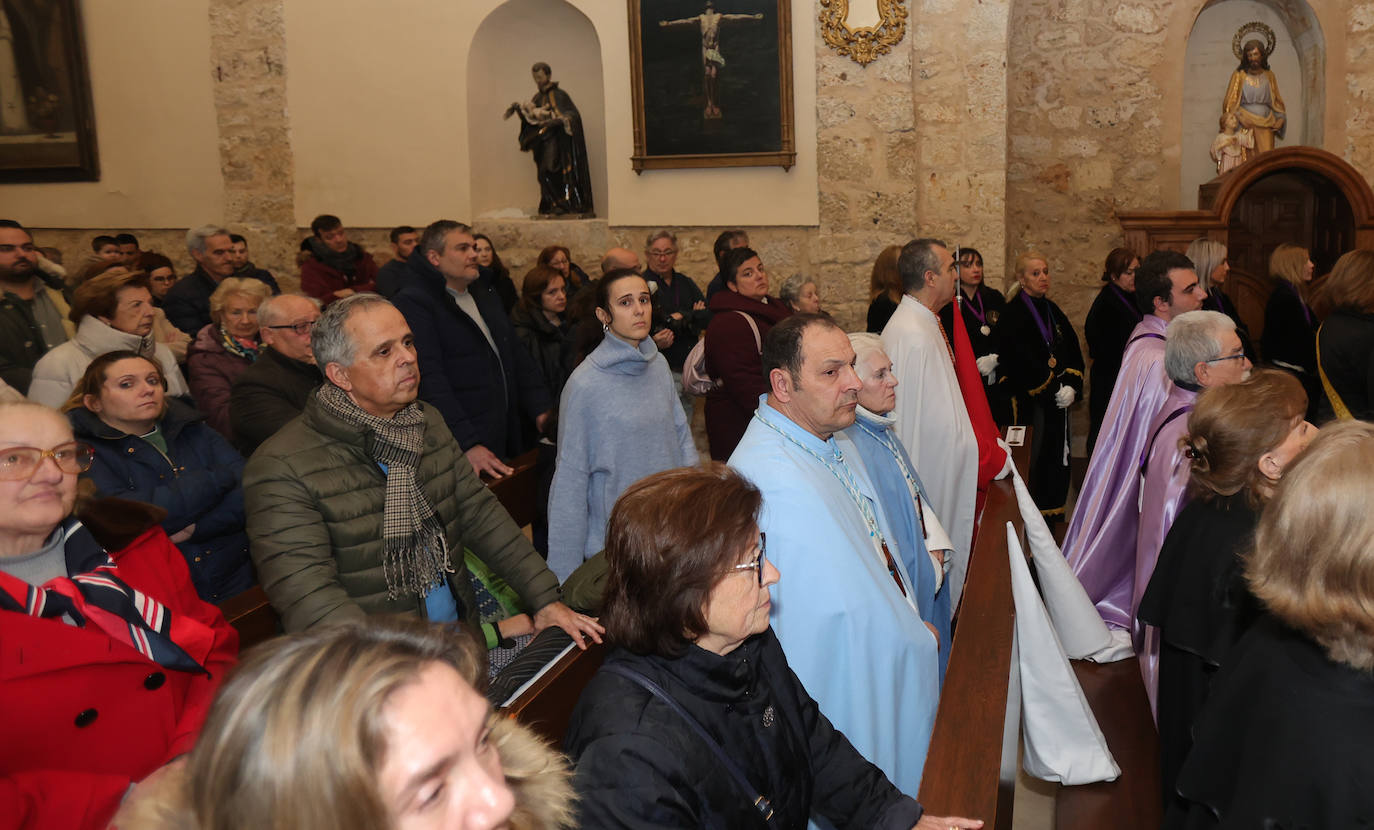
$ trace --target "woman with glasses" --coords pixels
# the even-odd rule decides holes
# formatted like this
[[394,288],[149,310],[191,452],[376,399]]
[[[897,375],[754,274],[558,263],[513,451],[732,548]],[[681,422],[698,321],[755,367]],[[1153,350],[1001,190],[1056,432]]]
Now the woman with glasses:
[[1089,380],[1089,430],[1086,449],[1090,457],[1100,430],[1122,362],[1125,348],[1133,330],[1144,318],[1136,304],[1134,293],[1135,275],[1140,259],[1127,248],[1115,248],[1108,254],[1101,279],[1104,283],[1093,302],[1085,320],[1084,335],[1091,361]]
[[92,465],[92,449],[75,441],[70,425],[58,412],[32,402],[0,404],[0,643],[0,743],[0,814],[24,827],[105,828],[128,790],[192,747],[214,692],[237,653],[237,636],[217,609],[197,599],[181,556],[156,525],[156,509],[128,502],[93,501],[75,515],[79,475]]
[[550,267],[557,271],[564,277],[566,291],[570,297],[590,282],[586,273],[576,264],[571,261],[569,249],[565,246],[556,244],[548,246],[541,250],[537,258],[536,265]]
[[187,333],[181,331],[168,320],[162,308],[162,300],[178,279],[170,259],[161,254],[153,252],[142,252],[137,261],[137,269],[148,274],[149,286],[153,304],[157,310],[153,328],[153,337],[159,342],[167,345],[179,363],[184,363],[191,338]]
[[259,305],[272,294],[267,284],[257,279],[229,277],[221,281],[209,298],[212,322],[200,330],[188,351],[187,362],[188,381],[198,409],[203,413],[208,424],[227,439],[233,439],[229,411],[229,402],[233,381],[258,359],[262,345],[257,314]]
[[88,475],[102,494],[150,503],[167,511],[161,524],[182,552],[197,592],[207,601],[218,603],[250,588],[256,581],[248,554],[242,486],[243,459],[193,408],[167,396],[161,366],[135,353],[122,351],[105,354],[93,361],[65,407],[76,434],[94,447],[96,459]]
[[[577,703],[564,743],[577,765],[575,777],[584,826],[609,828],[654,827],[730,828],[745,827],[805,828],[812,812],[843,828],[978,828],[982,821],[924,816],[916,801],[900,792],[835,729],[795,677],[769,624],[770,588],[781,576],[766,556],[766,540],[757,528],[762,496],[748,481],[722,464],[702,469],[670,470],[641,480],[624,493],[611,514],[605,546],[608,570],[602,619],[613,648]],[[663,510],[671,504],[688,504],[692,510]]]

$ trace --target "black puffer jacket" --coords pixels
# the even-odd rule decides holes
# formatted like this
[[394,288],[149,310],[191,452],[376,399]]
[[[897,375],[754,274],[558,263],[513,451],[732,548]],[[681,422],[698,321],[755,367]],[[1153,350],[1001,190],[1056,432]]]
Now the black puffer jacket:
[[590,682],[574,711],[564,746],[577,763],[576,780],[584,828],[804,828],[813,809],[840,828],[911,828],[921,817],[921,806],[898,791],[878,769],[863,758],[821,712],[794,675],[771,628],[723,657],[693,646],[678,660],[635,655],[621,648],[610,653],[605,664],[631,667],[662,687],[699,722],[771,802],[775,812],[774,823],[767,825],[704,741],[672,709],[631,680],[603,669]]
[[555,405],[560,398],[563,387],[571,371],[572,353],[572,337],[570,325],[566,322],[556,326],[541,312],[531,313],[522,306],[517,305],[511,313],[511,320],[517,337],[538,365]]

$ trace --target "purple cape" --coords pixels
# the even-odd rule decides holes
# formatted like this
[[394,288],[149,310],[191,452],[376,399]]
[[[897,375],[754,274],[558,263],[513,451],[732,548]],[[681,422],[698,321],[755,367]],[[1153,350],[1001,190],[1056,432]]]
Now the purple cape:
[[1196,397],[1196,392],[1173,385],[1169,395],[1150,425],[1148,435],[1154,439],[1145,463],[1130,610],[1133,627],[1133,642],[1139,658],[1144,683],[1153,713],[1157,706],[1159,646],[1158,631],[1139,622],[1136,617],[1142,597],[1153,573],[1164,539],[1185,502],[1184,497],[1190,474],[1190,464],[1179,446],[1180,439],[1187,434],[1188,414]]
[[1132,629],[1131,601],[1137,530],[1139,522],[1140,464],[1149,434],[1149,426],[1173,386],[1165,374],[1163,365],[1165,321],[1150,313],[1133,331],[1065,538],[1063,550],[1071,567],[1107,625],[1126,630]]

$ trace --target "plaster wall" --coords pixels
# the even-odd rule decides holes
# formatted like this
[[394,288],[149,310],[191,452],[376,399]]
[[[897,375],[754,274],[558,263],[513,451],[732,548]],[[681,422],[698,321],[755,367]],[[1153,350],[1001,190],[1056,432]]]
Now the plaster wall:
[[224,189],[217,150],[218,132],[211,74],[209,0],[128,0],[118,3],[85,0],[79,4],[86,35],[101,176],[96,182],[3,185],[0,190],[5,213],[36,227],[87,228],[161,227],[183,224],[188,211],[215,217],[223,211]]

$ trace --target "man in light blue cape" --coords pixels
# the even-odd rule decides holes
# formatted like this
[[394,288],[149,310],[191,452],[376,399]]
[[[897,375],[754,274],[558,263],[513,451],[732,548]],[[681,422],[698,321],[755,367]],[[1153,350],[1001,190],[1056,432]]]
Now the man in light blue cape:
[[878,494],[853,442],[840,431],[853,425],[860,383],[853,367],[855,356],[845,332],[826,318],[800,313],[776,325],[764,339],[762,363],[771,387],[728,463],[760,488],[764,500],[759,528],[768,536],[769,556],[783,576],[773,590],[772,623],[795,673],[836,727],[903,792],[917,794],[939,697],[938,647],[935,634],[919,616],[916,586],[895,547],[896,536],[888,527],[878,503]]
[[944,578],[953,546],[942,526],[915,467],[894,429],[897,379],[879,336],[868,332],[853,332],[848,335],[856,354],[855,369],[861,383],[855,424],[843,432],[855,445],[877,491],[880,511],[896,536],[896,548],[903,565],[916,582],[916,600],[922,618],[934,628],[939,638],[941,686],[947,666],[952,624],[951,593]]

